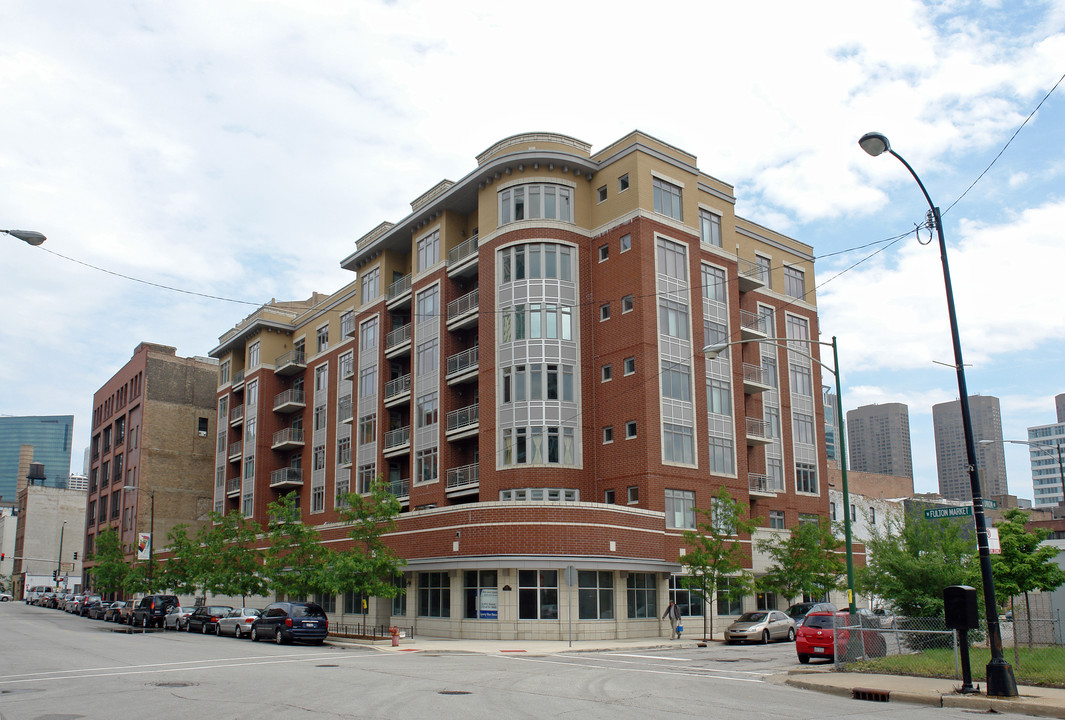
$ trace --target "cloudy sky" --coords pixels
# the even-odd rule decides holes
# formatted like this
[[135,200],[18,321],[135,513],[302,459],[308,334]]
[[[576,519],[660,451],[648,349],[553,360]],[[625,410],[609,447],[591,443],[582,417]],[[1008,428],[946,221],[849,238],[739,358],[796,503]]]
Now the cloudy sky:
[[[223,332],[263,301],[334,291],[354,277],[338,267],[359,237],[382,221],[407,215],[410,201],[444,178],[459,179],[475,167],[474,156],[505,136],[528,131],[563,132],[600,148],[637,128],[696,155],[701,169],[736,186],[739,214],[814,246],[823,336],[839,338],[845,409],[877,401],[909,404],[917,489],[937,488],[930,406],[957,397],[952,351],[937,246],[912,233],[894,244],[880,242],[913,230],[928,209],[916,185],[897,160],[865,156],[855,141],[866,131],[879,129],[918,172],[943,211],[970,391],[1001,398],[1005,438],[1024,439],[1027,426],[1054,422],[1053,395],[1065,391],[1065,314],[1061,297],[1065,249],[1065,84],[1054,90],[1065,71],[1065,1],[679,2],[662,4],[541,0],[537,3],[297,0],[86,3],[80,0],[4,0],[0,16],[0,228],[35,229],[50,239],[39,249],[0,235],[0,414],[75,414],[75,470],[89,438],[92,392],[125,363],[140,340],[175,345],[181,355],[206,355]],[[1031,498],[1027,449],[1016,445],[1007,451],[1010,492]],[[168,291],[95,270],[59,255],[125,275],[245,304]]]

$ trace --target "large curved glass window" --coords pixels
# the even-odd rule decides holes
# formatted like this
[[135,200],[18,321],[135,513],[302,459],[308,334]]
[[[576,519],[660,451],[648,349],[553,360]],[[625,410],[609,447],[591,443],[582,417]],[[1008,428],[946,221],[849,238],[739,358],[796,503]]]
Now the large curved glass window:
[[573,222],[572,189],[565,186],[550,184],[529,184],[509,187],[499,193],[500,211],[500,225],[528,219],[543,219]]

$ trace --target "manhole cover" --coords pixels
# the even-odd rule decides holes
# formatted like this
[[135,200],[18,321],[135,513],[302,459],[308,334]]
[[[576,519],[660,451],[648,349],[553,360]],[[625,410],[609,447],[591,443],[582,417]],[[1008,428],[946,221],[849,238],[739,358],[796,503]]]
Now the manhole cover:
[[159,682],[154,684],[154,686],[164,688],[177,688],[190,687],[195,685],[197,683],[189,682]]
[[443,690],[438,692],[438,694],[445,695],[468,695],[472,693],[468,691],[450,690]]

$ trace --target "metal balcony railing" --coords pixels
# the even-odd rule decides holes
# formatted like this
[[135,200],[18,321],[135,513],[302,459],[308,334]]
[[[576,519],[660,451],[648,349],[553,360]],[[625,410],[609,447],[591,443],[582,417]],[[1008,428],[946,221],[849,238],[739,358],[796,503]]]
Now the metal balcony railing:
[[230,478],[227,482],[226,489],[228,495],[235,492],[239,492],[241,488],[241,478],[238,477],[234,478]]
[[389,484],[389,490],[396,498],[404,498],[409,497],[410,491],[410,478],[406,479],[392,480]]
[[271,472],[270,479],[270,483],[271,487],[290,485],[302,485],[302,468],[285,467]]
[[389,301],[411,290],[411,274],[408,274],[389,285],[386,290],[386,301]]
[[275,367],[281,367],[289,365],[293,365],[306,366],[306,361],[305,350],[300,349],[287,352],[275,359]]
[[770,423],[762,419],[746,417],[746,435],[749,437],[756,437],[767,438],[771,437],[770,432]]
[[231,409],[230,416],[230,422],[235,423],[243,420],[244,414],[244,404],[239,404]]
[[392,398],[410,391],[411,387],[411,373],[386,382],[384,389],[384,400],[386,401]]
[[760,364],[749,363],[743,363],[743,377],[745,382],[753,383],[770,386],[769,371]]
[[478,308],[479,288],[477,288],[472,291],[448,303],[448,321],[453,319]]
[[240,441],[236,441],[229,444],[229,457],[239,457],[242,453],[243,443]]
[[452,375],[460,373],[472,368],[477,367],[479,355],[479,346],[475,346],[451,356],[447,358],[447,375]]
[[749,473],[749,491],[760,493],[776,493],[783,492],[782,484],[776,479],[764,474],[753,473]]
[[478,404],[474,404],[457,410],[452,411],[447,414],[447,430],[448,432],[460,429],[477,424],[479,419],[479,408]]
[[447,489],[449,490],[470,487],[478,485],[479,481],[479,463],[474,463],[469,465],[448,469],[447,472]]
[[449,266],[457,264],[471,255],[476,254],[478,247],[478,235],[475,235],[448,251],[447,263]]
[[763,335],[767,335],[767,325],[765,316],[754,312],[744,310],[740,310],[740,325],[742,329],[754,332]]
[[290,406],[305,406],[305,391],[301,389],[288,389],[275,395],[273,407],[275,410],[281,407]]
[[385,342],[386,351],[410,341],[411,337],[411,322],[393,330],[386,335]]
[[345,423],[351,421],[353,416],[353,404],[350,396],[343,396],[338,403],[338,422]]
[[286,428],[273,433],[273,445],[277,445],[297,443],[304,444],[304,432],[302,428]]
[[385,433],[384,442],[384,450],[388,450],[395,447],[401,446],[410,442],[410,426],[406,426]]

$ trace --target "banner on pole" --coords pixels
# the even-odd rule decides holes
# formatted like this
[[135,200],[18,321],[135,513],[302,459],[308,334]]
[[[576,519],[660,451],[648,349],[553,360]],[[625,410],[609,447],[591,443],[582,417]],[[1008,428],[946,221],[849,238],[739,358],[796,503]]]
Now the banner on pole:
[[137,560],[145,560],[149,559],[151,551],[151,534],[147,533],[138,533],[137,552]]

